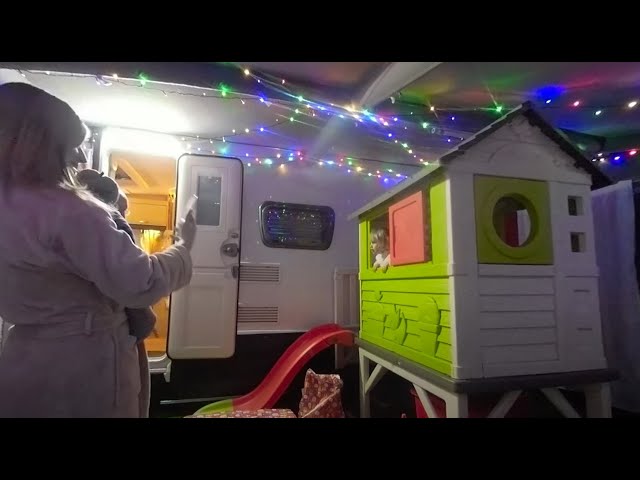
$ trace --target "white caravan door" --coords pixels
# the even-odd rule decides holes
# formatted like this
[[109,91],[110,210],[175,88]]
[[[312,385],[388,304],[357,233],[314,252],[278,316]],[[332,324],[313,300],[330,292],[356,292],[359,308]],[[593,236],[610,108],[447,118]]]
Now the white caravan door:
[[190,197],[194,194],[198,196],[196,211],[197,232],[192,252],[193,274],[190,284],[171,295],[167,354],[172,359],[207,359],[232,357],[235,349],[240,256],[239,250],[241,227],[243,166],[239,159],[187,154],[180,157],[177,164],[176,223],[183,217]]

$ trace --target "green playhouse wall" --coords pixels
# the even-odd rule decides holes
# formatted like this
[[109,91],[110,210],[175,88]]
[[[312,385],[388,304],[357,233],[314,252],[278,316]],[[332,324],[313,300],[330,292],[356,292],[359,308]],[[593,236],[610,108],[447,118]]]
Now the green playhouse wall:
[[[410,190],[362,215],[359,223],[361,306],[360,337],[365,340],[444,374],[451,375],[452,363],[450,325],[450,298],[448,268],[447,215],[446,208],[446,183],[444,178],[436,178]],[[389,267],[386,272],[374,271],[370,266],[369,240],[370,222],[386,213],[390,205],[419,190],[426,190],[429,199],[430,225],[431,260],[425,263]]]

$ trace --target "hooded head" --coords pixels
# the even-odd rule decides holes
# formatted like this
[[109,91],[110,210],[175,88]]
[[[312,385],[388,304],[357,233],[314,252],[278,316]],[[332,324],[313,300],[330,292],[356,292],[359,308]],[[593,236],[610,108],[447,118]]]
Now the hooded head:
[[116,206],[120,194],[118,184],[112,179],[105,176],[100,171],[89,169],[84,169],[77,173],[76,179],[79,184],[83,186],[97,198],[108,205]]

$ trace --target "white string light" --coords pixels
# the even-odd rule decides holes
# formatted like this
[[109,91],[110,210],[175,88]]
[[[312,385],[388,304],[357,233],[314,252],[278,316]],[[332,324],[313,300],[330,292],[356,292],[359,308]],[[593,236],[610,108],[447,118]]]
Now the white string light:
[[[240,100],[244,106],[247,100],[259,101],[268,106],[274,105],[282,109],[287,109],[294,114],[286,116],[290,122],[300,121],[295,117],[300,116],[307,116],[311,119],[320,117],[317,113],[322,113],[328,116],[332,115],[347,119],[347,114],[361,123],[366,119],[370,120],[370,126],[389,128],[391,123],[382,117],[363,110],[359,111],[352,105],[341,107],[334,104],[322,104],[305,99],[303,95],[294,95],[286,93],[291,97],[292,101],[283,101],[279,100],[267,101],[264,96],[244,93],[233,92],[228,88],[208,88],[171,82],[153,81],[141,74],[138,78],[122,77],[113,74],[109,76],[102,76],[104,86],[109,80],[122,86],[135,87],[143,86],[149,90],[161,91],[165,97],[169,94],[188,96],[205,96],[212,99]],[[437,137],[441,137],[449,143],[464,140],[463,136],[447,135],[444,129],[432,124],[425,132]],[[277,118],[274,124],[252,127],[243,128],[244,134],[258,132],[262,133],[272,128],[283,124]],[[98,78],[94,75],[78,73],[48,72],[53,75],[86,78]],[[177,87],[195,89],[198,93],[194,93],[171,90],[167,87]],[[227,133],[220,137],[224,142],[227,137],[242,135],[233,129],[231,134]],[[305,105],[306,111],[295,108],[294,100]],[[257,78],[249,69],[244,69],[245,76]],[[41,74],[44,72],[37,70],[29,70],[31,74]],[[387,139],[393,136],[382,132],[377,132]],[[153,85],[163,86],[161,90]],[[413,153],[409,153],[414,158],[418,158]],[[398,121],[397,115],[393,120]],[[406,124],[403,129],[407,130]]]

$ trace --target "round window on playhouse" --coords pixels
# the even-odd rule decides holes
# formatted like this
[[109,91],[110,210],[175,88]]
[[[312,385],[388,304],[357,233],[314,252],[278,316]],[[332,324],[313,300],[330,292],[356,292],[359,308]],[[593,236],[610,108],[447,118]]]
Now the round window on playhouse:
[[516,248],[523,246],[531,240],[532,236],[532,223],[533,213],[523,200],[514,196],[502,196],[496,203],[493,209],[493,227],[500,240],[507,246]]
[[478,264],[489,264],[553,265],[553,252],[550,215],[550,206],[548,184],[543,181],[485,176],[477,176],[474,180],[474,187],[477,252]]

